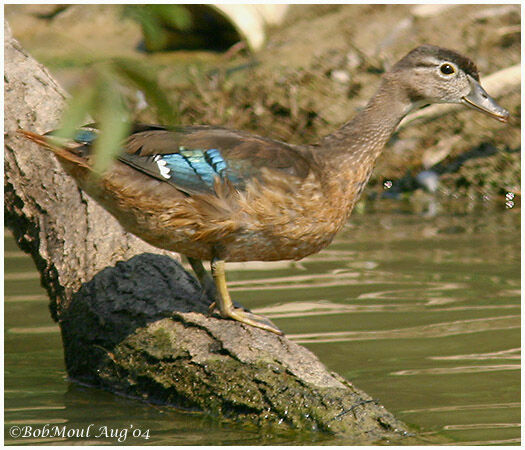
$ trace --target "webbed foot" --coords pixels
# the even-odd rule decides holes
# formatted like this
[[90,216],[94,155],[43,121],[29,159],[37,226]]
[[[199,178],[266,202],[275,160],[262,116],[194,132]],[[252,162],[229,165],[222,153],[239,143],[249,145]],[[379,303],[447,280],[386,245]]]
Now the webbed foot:
[[217,290],[217,301],[210,305],[210,312],[217,309],[222,317],[236,320],[242,323],[268,331],[280,335],[285,334],[267,319],[261,316],[256,315],[239,308],[234,307],[227,288],[225,274],[224,261],[219,259],[214,259],[211,264],[212,274]]
[[280,330],[267,319],[264,317],[251,313],[240,308],[236,308],[231,305],[222,310],[215,302],[210,305],[209,311],[212,313],[217,309],[221,317],[236,320],[242,323],[269,331],[279,335],[284,335],[284,333]]

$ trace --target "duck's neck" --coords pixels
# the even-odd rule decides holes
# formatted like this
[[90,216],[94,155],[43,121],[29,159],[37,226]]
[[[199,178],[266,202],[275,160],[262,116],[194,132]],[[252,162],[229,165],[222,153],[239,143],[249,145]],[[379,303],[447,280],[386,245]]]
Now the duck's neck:
[[363,110],[353,119],[345,124],[335,132],[323,138],[319,144],[322,149],[322,157],[325,163],[337,170],[337,177],[342,182],[366,182],[377,158],[380,154],[384,146],[389,139],[404,116],[415,106],[409,99],[402,89],[388,79],[384,79],[378,91]]

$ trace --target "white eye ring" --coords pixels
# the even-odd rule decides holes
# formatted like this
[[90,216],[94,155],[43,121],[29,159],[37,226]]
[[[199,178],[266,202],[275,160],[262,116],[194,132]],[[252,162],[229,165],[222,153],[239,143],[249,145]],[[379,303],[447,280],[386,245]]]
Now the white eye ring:
[[440,72],[445,75],[453,75],[456,71],[453,65],[449,63],[445,63],[440,66]]

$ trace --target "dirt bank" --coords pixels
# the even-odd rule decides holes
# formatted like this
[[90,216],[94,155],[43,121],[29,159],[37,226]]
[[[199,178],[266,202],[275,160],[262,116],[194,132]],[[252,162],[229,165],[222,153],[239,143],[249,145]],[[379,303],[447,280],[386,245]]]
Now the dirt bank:
[[[376,89],[381,73],[413,47],[423,43],[431,43],[455,49],[471,57],[478,65],[482,79],[495,72],[520,63],[520,5],[292,5],[283,25],[270,30],[265,48],[254,55],[245,51],[222,54],[204,51],[180,51],[146,54],[140,51],[141,31],[137,24],[122,17],[119,5],[80,5],[54,9],[50,5],[34,6],[7,5],[6,14],[15,35],[29,51],[49,67],[66,87],[74,86],[90,62],[121,55],[145,61],[156,70],[161,84],[180,111],[180,120],[183,124],[204,123],[244,129],[294,143],[311,142],[330,132],[350,118],[363,106]],[[384,181],[393,181],[389,193],[399,195],[420,188],[415,176],[425,170],[438,177],[439,185],[436,195],[442,198],[456,197],[495,202],[503,207],[508,193],[519,194],[520,178],[520,84],[498,96],[498,101],[512,113],[513,121],[504,125],[474,112],[461,109],[427,122],[417,122],[402,129],[393,138],[379,161],[366,193],[368,198],[384,193]],[[147,108],[134,111],[138,120],[155,120],[155,114]],[[90,23],[89,31],[84,27],[87,19]]]

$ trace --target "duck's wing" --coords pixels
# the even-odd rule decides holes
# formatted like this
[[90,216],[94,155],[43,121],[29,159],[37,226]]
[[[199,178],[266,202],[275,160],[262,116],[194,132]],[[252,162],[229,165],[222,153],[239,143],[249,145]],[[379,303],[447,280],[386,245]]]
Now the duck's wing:
[[310,170],[310,163],[299,150],[294,147],[284,143],[237,131],[222,128],[201,126],[181,127],[170,129],[162,129],[158,127],[149,128],[142,126],[134,131],[127,140],[124,153],[119,156],[119,160],[149,175],[166,182],[185,192],[213,192],[216,179],[229,181],[237,190],[243,190],[252,179],[261,180],[263,172],[268,171],[273,172],[277,175],[305,178]]
[[[309,161],[299,149],[287,144],[242,132],[215,127],[197,126],[168,128],[146,125],[135,125],[124,146],[124,150],[118,157],[119,161],[145,174],[172,185],[179,190],[188,194],[197,193],[213,193],[217,179],[231,184],[239,191],[243,191],[252,179],[262,180],[263,174],[270,172],[283,177],[306,178],[311,169]],[[96,137],[96,130],[92,127],[79,130],[76,140],[90,145]]]

